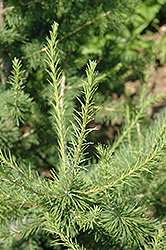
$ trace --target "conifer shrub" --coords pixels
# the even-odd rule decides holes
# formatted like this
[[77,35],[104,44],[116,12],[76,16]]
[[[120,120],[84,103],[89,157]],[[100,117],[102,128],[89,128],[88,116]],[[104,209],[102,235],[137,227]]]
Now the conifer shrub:
[[[21,63],[16,57],[13,61],[13,70],[9,82],[12,86],[11,98],[5,103],[1,103],[7,112],[11,114],[11,122],[5,125],[10,126],[10,136],[6,148],[2,142],[0,157],[0,180],[1,184],[0,203],[0,231],[1,249],[95,249],[143,249],[147,250],[154,249],[165,249],[166,244],[165,229],[165,183],[166,158],[165,154],[166,138],[166,114],[165,109],[152,124],[144,125],[144,118],[148,107],[153,105],[161,96],[146,95],[146,84],[142,89],[138,102],[134,109],[130,110],[130,106],[126,104],[126,123],[114,142],[110,145],[103,145],[99,143],[96,147],[95,156],[90,158],[88,152],[89,143],[87,139],[88,134],[93,130],[88,127],[89,122],[94,118],[94,112],[95,96],[100,78],[96,72],[98,64],[94,61],[89,61],[86,70],[86,77],[83,81],[83,87],[81,95],[77,99],[79,106],[73,112],[73,119],[70,126],[66,126],[66,112],[68,104],[62,84],[63,78],[63,72],[59,67],[59,55],[57,49],[57,34],[58,24],[54,23],[50,32],[50,36],[47,40],[46,59],[48,79],[50,86],[48,97],[52,106],[51,120],[55,129],[55,137],[58,145],[57,152],[58,157],[53,155],[56,167],[51,169],[51,178],[46,180],[31,164],[27,165],[22,156],[18,158],[11,154],[12,142],[20,138],[20,132],[14,133],[13,123],[23,122],[30,116],[35,104],[31,98],[24,91],[23,85],[24,79],[24,73],[21,69]],[[0,127],[4,130],[3,142],[8,141],[5,137],[5,127]],[[1,119],[5,119],[5,112]]]
[[[94,121],[102,126],[102,131],[91,133],[87,140],[99,141],[101,135],[104,142],[108,139],[107,132],[103,132],[104,126],[114,126],[119,127],[126,122],[126,110],[119,100],[115,101],[114,96],[120,96],[124,91],[124,82],[131,80],[140,79],[144,81],[142,72],[149,68],[149,64],[154,64],[158,54],[162,55],[162,63],[164,60],[165,38],[154,41],[151,35],[151,24],[156,24],[152,31],[156,31],[160,21],[158,14],[165,2],[160,0],[145,1],[135,0],[94,1],[42,0],[33,1],[23,0],[3,0],[0,28],[0,74],[1,78],[0,91],[0,142],[3,149],[9,148],[12,155],[16,159],[27,164],[31,162],[32,168],[48,175],[46,170],[57,167],[54,162],[58,162],[58,151],[53,145],[57,145],[57,138],[52,125],[53,119],[50,115],[51,106],[48,100],[52,100],[47,79],[45,56],[45,38],[49,33],[50,26],[54,20],[60,24],[58,35],[59,41],[58,46],[59,50],[60,66],[63,70],[63,77],[65,92],[65,100],[68,104],[65,108],[65,127],[72,129],[70,120],[74,123],[72,113],[73,108],[77,109],[78,101],[75,96],[81,98],[82,83],[81,79],[84,79],[86,65],[89,59],[97,61],[97,70],[99,85],[93,108],[97,110]],[[7,81],[11,72],[13,57],[21,58],[21,69],[24,79],[21,85],[22,91],[16,89],[11,80]],[[129,112],[135,111],[137,103],[129,97],[128,102]],[[20,92],[17,109],[13,107],[15,90]],[[70,136],[67,132],[65,140],[70,141]],[[23,101],[26,94],[27,106]],[[130,113],[127,120],[130,124]],[[93,150],[93,145],[88,150]]]

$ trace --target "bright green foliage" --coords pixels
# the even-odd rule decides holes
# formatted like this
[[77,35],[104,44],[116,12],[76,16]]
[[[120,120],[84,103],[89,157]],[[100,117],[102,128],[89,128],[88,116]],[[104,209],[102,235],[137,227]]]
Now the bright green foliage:
[[[165,215],[163,211],[166,207],[164,190],[165,186],[166,157],[165,153],[166,139],[166,114],[165,110],[149,128],[144,127],[143,118],[146,114],[147,107],[155,102],[162,95],[146,97],[145,86],[141,91],[139,101],[133,111],[127,103],[124,108],[127,114],[126,123],[121,133],[112,145],[105,146],[99,143],[96,149],[97,161],[89,159],[87,136],[92,130],[88,128],[88,124],[93,118],[94,114],[93,109],[95,93],[97,89],[97,83],[101,78],[96,73],[97,62],[89,60],[86,70],[86,77],[82,83],[82,95],[76,99],[79,103],[78,108],[74,110],[73,119],[69,128],[65,127],[67,100],[65,100],[65,94],[62,83],[64,74],[59,67],[59,55],[57,51],[57,23],[53,23],[49,38],[47,38],[46,57],[48,80],[50,87],[49,97],[52,107],[52,115],[58,143],[58,161],[53,157],[55,168],[51,169],[52,178],[47,180],[24,161],[16,161],[11,153],[7,150],[1,150],[0,157],[1,190],[0,199],[0,229],[1,249],[56,249],[79,249],[129,249],[133,250],[140,249],[165,249]],[[13,64],[13,75],[10,79],[15,94],[13,99],[15,104],[21,96],[27,98],[23,91],[22,86],[24,78],[20,70],[21,63],[15,58]],[[45,238],[45,245],[41,246],[42,238]]]

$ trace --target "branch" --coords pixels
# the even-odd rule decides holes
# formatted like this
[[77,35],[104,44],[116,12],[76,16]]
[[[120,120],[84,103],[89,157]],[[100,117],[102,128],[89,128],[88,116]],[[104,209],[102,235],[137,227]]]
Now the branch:
[[75,34],[81,30],[85,27],[90,25],[96,21],[102,18],[110,15],[111,13],[111,11],[106,11],[108,12],[104,13],[98,17],[95,18],[91,20],[86,22],[86,23],[81,26],[77,28],[73,31],[68,33],[67,35],[62,37],[59,41],[59,42],[72,35]]
[[[161,129],[156,139],[149,150],[149,151],[145,158],[143,156],[142,161],[139,165],[138,163],[139,159],[138,159],[133,167],[123,175],[117,179],[113,182],[102,187],[96,188],[85,192],[82,194],[89,194],[104,191],[102,190],[110,189],[114,186],[125,180],[127,178],[132,176],[142,169],[145,170],[144,168],[148,163],[152,162],[155,158],[165,147],[165,141],[164,139],[162,143],[162,135],[165,134],[166,128],[166,124],[164,124],[161,128]],[[158,144],[159,140],[161,144],[158,147]]]

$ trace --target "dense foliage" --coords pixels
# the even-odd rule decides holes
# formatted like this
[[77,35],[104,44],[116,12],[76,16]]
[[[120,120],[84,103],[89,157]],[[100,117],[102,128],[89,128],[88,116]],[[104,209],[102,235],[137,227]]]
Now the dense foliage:
[[[1,177],[0,212],[1,227],[0,231],[1,249],[87,249],[165,249],[166,242],[165,233],[165,171],[166,115],[164,110],[157,117],[155,121],[150,119],[147,109],[155,104],[163,95],[155,96],[147,92],[147,81],[149,74],[149,67],[156,62],[158,53],[161,65],[165,60],[165,35],[155,42],[150,34],[158,29],[165,4],[165,0],[139,1],[118,0],[112,1],[58,1],[49,0],[23,1],[7,0],[2,10],[0,32],[1,81],[0,90],[0,132],[1,162],[0,169]],[[106,145],[100,144],[96,133],[89,134],[96,129],[88,125],[94,120],[100,124],[107,123],[121,125],[121,130],[114,141],[109,141]],[[134,100],[126,89],[124,103],[113,99],[112,92],[119,96],[123,91],[123,82],[139,78],[143,81],[139,94]],[[89,153],[91,147],[90,138],[98,142],[93,148],[94,154]]]

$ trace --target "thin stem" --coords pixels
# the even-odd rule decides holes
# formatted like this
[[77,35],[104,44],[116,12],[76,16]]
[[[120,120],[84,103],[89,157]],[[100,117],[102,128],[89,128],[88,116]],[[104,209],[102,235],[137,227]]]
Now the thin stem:
[[101,18],[109,16],[111,13],[111,11],[107,11],[107,12],[100,15],[100,16],[93,19],[89,21],[88,21],[81,26],[75,29],[74,31],[70,32],[65,36],[61,37],[62,38],[58,41],[61,41],[67,38],[72,35],[77,33],[85,27],[90,25],[96,21],[101,19]]

